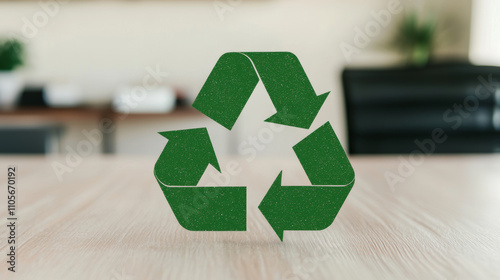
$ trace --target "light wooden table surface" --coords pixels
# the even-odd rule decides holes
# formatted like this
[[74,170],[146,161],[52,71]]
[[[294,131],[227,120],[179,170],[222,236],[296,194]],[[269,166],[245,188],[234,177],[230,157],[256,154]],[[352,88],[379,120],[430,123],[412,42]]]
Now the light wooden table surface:
[[[156,158],[116,157],[86,158],[59,182],[51,166],[55,159],[63,162],[65,158],[0,157],[0,250],[0,279],[104,279],[127,280],[150,279],[436,279],[500,279],[500,155],[483,155],[479,156],[431,156],[402,182],[391,188],[383,175],[388,171],[397,173],[399,157],[353,157],[351,161],[356,173],[356,183],[332,226],[322,231],[286,231],[284,243],[280,241],[257,207],[262,198],[280,170],[284,169],[283,184],[306,184],[307,179],[296,160],[264,160],[248,163],[241,161],[242,171],[231,178],[231,185],[246,185],[248,194],[247,232],[190,232],[183,229],[176,220],[153,176],[153,168]],[[9,164],[18,165],[18,260],[15,274],[7,271],[6,169]],[[219,159],[222,169],[228,159]],[[206,173],[203,182],[210,181],[210,176]]]

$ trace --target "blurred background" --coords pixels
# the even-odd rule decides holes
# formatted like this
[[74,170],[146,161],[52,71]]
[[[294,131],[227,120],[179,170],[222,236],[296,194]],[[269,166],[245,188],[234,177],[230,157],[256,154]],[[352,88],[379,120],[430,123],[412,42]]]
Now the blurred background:
[[84,155],[105,153],[159,155],[166,141],[158,135],[159,131],[207,126],[218,155],[240,154],[250,157],[260,153],[276,156],[293,156],[291,147],[311,131],[288,127],[276,127],[262,121],[276,112],[261,82],[231,132],[190,107],[217,60],[224,52],[243,51],[288,51],[297,55],[317,94],[331,91],[311,129],[330,121],[345,148],[352,154],[393,153],[410,153],[416,149],[426,153],[484,153],[500,151],[500,115],[497,109],[500,103],[499,71],[495,65],[500,65],[500,0],[420,0],[326,1],[241,0],[71,1],[44,0],[38,1],[1,1],[0,8],[0,153],[57,154],[77,153]]

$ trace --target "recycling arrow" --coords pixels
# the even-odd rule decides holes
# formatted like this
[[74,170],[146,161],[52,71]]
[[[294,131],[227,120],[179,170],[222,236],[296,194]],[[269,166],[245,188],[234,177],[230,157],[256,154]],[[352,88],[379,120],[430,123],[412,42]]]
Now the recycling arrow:
[[344,151],[329,122],[327,122],[293,147],[294,151],[313,186],[281,186],[282,171],[277,177],[261,203],[258,207],[282,241],[285,230],[322,230],[331,225],[354,184],[355,174]]
[[[329,93],[317,96],[296,56],[287,52],[227,53],[220,57],[193,104],[194,107],[226,128],[231,130],[259,81],[263,83],[277,112],[265,121],[279,124],[308,129],[311,125]],[[188,230],[203,231],[246,231],[246,187],[240,186],[216,187],[196,187],[208,166],[211,165],[221,172],[208,132],[206,128],[198,128],[165,132],[159,133],[169,140],[154,167],[154,174],[179,223]],[[354,184],[354,172],[340,143],[328,121],[293,147],[293,148],[312,185],[308,186],[282,186],[282,170],[259,205],[260,210],[282,241],[285,230],[321,230],[331,225]]]
[[308,129],[311,125],[329,93],[330,92],[317,96],[298,59],[294,54],[287,52],[253,52],[237,53],[233,52],[222,55],[219,59],[193,103],[193,107],[206,115],[229,130],[231,130],[255,88],[260,78],[277,112],[264,121],[290,126]]
[[198,128],[165,132],[159,133],[169,140],[154,167],[154,175],[160,186],[178,221],[184,228],[194,231],[246,231],[246,187],[191,187],[197,185],[209,164],[213,166],[220,172],[219,164],[206,128]]

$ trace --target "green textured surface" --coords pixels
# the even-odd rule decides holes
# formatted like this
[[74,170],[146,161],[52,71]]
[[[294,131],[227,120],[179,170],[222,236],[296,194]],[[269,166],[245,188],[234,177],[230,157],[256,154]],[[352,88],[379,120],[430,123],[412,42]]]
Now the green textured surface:
[[181,225],[186,229],[196,231],[246,231],[246,187],[170,187],[174,186],[196,186],[210,163],[220,172],[220,168],[206,128],[191,129],[165,132],[159,134],[169,139],[154,168],[154,174],[174,214]]
[[286,230],[322,230],[331,225],[354,184],[354,172],[342,147],[329,122],[327,122],[293,147],[296,154],[313,186],[281,186],[282,171],[277,177],[261,203],[258,207],[282,241]]
[[227,53],[221,56],[203,86],[194,102],[193,107],[228,129],[231,130],[260,79],[263,83],[277,112],[264,121],[290,126],[308,129],[311,125],[329,93],[330,92],[317,96],[298,59],[294,54],[287,52],[250,52],[246,53]]
[[[317,96],[296,56],[287,52],[251,52],[247,53],[227,53],[220,57],[192,106],[231,131],[260,79],[263,83],[277,112],[265,121],[279,124],[308,129],[311,125],[329,93]],[[154,174],[179,223],[188,230],[207,231],[246,231],[246,187],[195,187],[209,164],[213,165],[220,173],[219,165],[206,128],[199,128],[159,133],[169,140],[155,165]],[[293,147],[293,149],[313,186],[282,186],[282,173],[281,171],[258,207],[283,242],[284,230],[321,230],[331,225],[354,184],[354,172],[342,147],[328,121]],[[170,187],[172,186],[192,186],[190,187]]]

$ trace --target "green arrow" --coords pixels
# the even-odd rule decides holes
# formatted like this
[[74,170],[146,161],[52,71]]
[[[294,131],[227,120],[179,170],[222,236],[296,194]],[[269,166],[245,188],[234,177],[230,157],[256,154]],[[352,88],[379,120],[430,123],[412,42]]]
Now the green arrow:
[[317,96],[298,59],[294,54],[287,52],[250,52],[246,53],[226,53],[220,57],[199,93],[192,106],[228,129],[231,130],[260,79],[263,83],[277,112],[265,121],[269,122],[308,129],[312,123],[329,93],[330,92]]
[[293,147],[296,154],[313,186],[281,186],[282,171],[277,177],[259,206],[259,208],[282,242],[284,230],[322,230],[331,225],[354,184],[354,172],[344,151],[329,122],[327,122]]
[[277,111],[278,112],[264,121],[280,124],[308,129],[311,125],[330,92],[317,96],[309,80],[298,59],[294,54],[287,52],[251,52],[245,54],[251,59]]
[[240,53],[226,53],[220,57],[192,105],[195,108],[226,128],[231,130],[257,84],[259,79],[250,60],[244,55]]
[[220,172],[220,168],[208,132],[206,128],[199,128],[164,132],[159,134],[169,139],[154,168],[154,174],[174,214],[181,225],[186,229],[196,231],[246,231],[246,187],[171,187],[175,186],[196,186],[210,163]]

